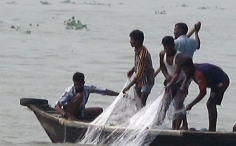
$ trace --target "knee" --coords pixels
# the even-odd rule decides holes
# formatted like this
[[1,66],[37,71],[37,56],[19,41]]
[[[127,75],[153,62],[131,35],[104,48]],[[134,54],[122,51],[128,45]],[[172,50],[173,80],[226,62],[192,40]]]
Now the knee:
[[216,104],[213,103],[209,101],[206,103],[206,105],[208,109],[212,109],[216,108]]
[[83,95],[81,93],[77,93],[72,99],[71,101],[74,102],[79,102],[83,100]]
[[76,98],[78,99],[83,97],[82,93],[78,93],[73,97]]

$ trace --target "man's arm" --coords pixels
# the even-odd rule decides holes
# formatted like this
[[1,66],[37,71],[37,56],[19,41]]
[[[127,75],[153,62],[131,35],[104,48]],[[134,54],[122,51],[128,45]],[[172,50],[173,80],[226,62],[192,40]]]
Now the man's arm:
[[127,87],[124,87],[126,88],[122,91],[124,92],[130,89],[130,87],[132,87],[140,77],[144,69],[144,65],[146,60],[145,58],[146,56],[147,50],[145,50],[141,52],[140,55],[140,61],[138,65],[136,74],[132,81],[131,81]]
[[201,27],[201,22],[197,22],[194,26],[186,35],[187,37],[191,37],[192,34],[195,33],[195,41],[196,41],[198,45],[196,49],[200,49],[200,39],[198,33]]
[[55,108],[60,114],[62,114],[63,117],[67,119],[70,115],[68,114],[70,113],[65,112],[62,108],[63,105],[65,105],[65,103],[71,100],[71,99],[74,95],[74,93],[73,86],[71,86],[67,88],[63,94],[56,103]]
[[105,95],[114,96],[118,96],[119,94],[120,93],[107,89],[106,90],[104,94]]
[[176,56],[176,60],[175,61],[177,62],[175,62],[177,66],[175,70],[175,73],[167,87],[166,87],[168,91],[168,87],[169,88],[177,82],[175,81],[177,81],[181,71],[181,68],[179,64],[182,59],[183,59],[183,55],[180,53]]
[[161,70],[161,68],[159,66],[154,73],[154,77],[158,76],[157,75]]
[[199,79],[196,79],[196,81],[198,85],[200,91],[198,95],[191,103],[186,106],[186,110],[191,110],[192,107],[200,101],[201,101],[206,94],[206,88],[207,88],[204,76],[202,75],[197,78]]
[[129,71],[128,71],[127,75],[129,78],[133,75],[134,71],[134,67]]
[[63,117],[67,119],[69,117],[69,113],[67,113],[61,108],[62,106],[57,104],[55,107],[55,108]]
[[198,33],[201,27],[201,22],[198,26],[198,24],[195,24],[195,39],[197,43],[198,44],[197,49],[200,49],[200,39]]
[[171,79],[171,78],[168,73],[167,70],[167,69],[163,61],[164,55],[165,53],[163,49],[159,54],[160,62],[159,60],[160,64],[160,68],[166,80],[170,81]]

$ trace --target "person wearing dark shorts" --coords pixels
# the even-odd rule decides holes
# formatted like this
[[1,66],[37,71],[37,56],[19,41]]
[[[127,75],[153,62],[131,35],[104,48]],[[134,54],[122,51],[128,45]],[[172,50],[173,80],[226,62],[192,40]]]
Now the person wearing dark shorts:
[[183,90],[187,82],[191,77],[195,82],[198,85],[200,93],[198,95],[191,103],[186,106],[186,110],[191,110],[193,106],[199,102],[206,94],[207,88],[211,88],[211,91],[210,96],[207,102],[207,106],[209,119],[209,131],[216,131],[217,115],[217,110],[216,105],[221,105],[222,100],[225,92],[229,85],[230,81],[228,75],[219,67],[215,65],[207,63],[198,64],[194,63],[190,57],[185,57],[180,64],[181,68],[184,72],[186,75],[186,77],[183,82],[181,89]]

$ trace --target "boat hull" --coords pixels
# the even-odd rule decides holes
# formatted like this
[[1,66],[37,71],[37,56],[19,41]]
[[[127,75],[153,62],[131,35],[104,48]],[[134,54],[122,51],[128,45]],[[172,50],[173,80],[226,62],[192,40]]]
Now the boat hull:
[[[92,125],[89,123],[78,121],[70,121],[63,118],[60,115],[55,109],[56,108],[51,108],[49,104],[41,105],[30,104],[26,106],[33,111],[38,120],[53,143],[62,143],[66,142],[75,143],[82,139],[86,131],[89,126],[100,126],[98,125]],[[150,144],[150,146],[154,146],[158,145],[163,146],[218,146],[231,146],[236,145],[236,132],[204,132],[196,131],[174,130],[162,130],[162,131],[155,129],[149,129],[149,136],[155,136],[154,140]],[[103,135],[108,135],[118,127],[111,126],[103,126]],[[124,128],[118,128],[120,133],[125,130]]]

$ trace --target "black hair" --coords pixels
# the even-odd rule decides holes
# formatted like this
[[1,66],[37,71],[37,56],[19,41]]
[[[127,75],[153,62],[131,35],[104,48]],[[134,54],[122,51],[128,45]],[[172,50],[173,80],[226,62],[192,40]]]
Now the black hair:
[[187,24],[181,22],[174,25],[176,26],[182,31],[184,35],[186,35],[188,31],[188,28]]
[[85,77],[83,73],[79,72],[78,72],[74,73],[74,74],[72,78],[74,82],[84,82]]
[[130,34],[129,36],[135,40],[138,40],[142,45],[144,41],[144,33],[142,31],[138,30],[133,30]]
[[174,38],[171,36],[165,36],[162,40],[162,44],[163,46],[174,45],[175,47]]
[[193,63],[192,58],[188,57],[183,57],[183,58],[180,62],[180,67],[189,67],[193,66]]

